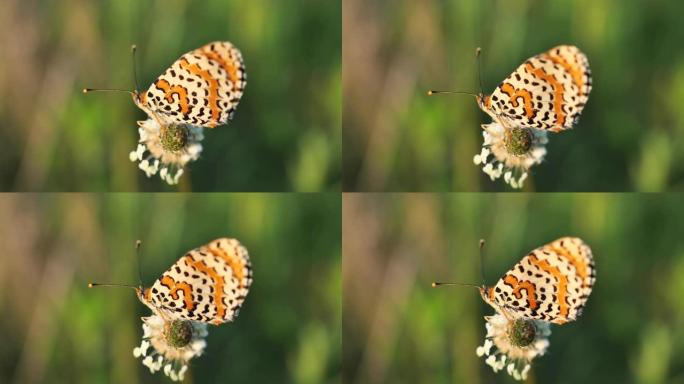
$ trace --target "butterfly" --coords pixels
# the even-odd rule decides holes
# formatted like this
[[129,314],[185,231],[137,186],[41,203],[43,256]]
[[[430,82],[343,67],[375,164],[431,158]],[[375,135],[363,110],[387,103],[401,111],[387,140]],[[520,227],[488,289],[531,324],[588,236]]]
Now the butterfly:
[[158,120],[161,126],[173,124],[189,124],[211,128],[226,123],[232,116],[243,94],[246,84],[246,74],[241,52],[229,42],[212,42],[183,55],[177,60],[143,92],[133,94],[134,103],[150,116]]
[[136,292],[139,300],[164,320],[190,320],[217,325],[231,321],[237,316],[252,283],[252,268],[247,250],[236,239],[220,238],[205,245],[189,251],[174,264],[149,288],[137,287]]
[[560,45],[538,55],[531,57],[522,64],[497,87],[491,95],[476,95],[478,106],[504,128],[533,128],[555,132],[560,132],[570,128],[577,122],[592,89],[592,79],[587,56],[576,47],[569,45]]
[[143,92],[115,89],[83,89],[84,93],[92,91],[123,91],[131,93],[134,103],[162,127],[185,124],[208,128],[212,128],[226,123],[233,115],[246,87],[247,76],[241,52],[232,43],[216,41],[186,53],[177,60]]
[[562,324],[576,320],[581,313],[591,292],[596,279],[594,263],[591,249],[581,239],[574,237],[563,237],[532,251],[525,256],[492,287],[483,286],[479,288],[483,300],[509,319],[522,318],[541,320],[557,324]]

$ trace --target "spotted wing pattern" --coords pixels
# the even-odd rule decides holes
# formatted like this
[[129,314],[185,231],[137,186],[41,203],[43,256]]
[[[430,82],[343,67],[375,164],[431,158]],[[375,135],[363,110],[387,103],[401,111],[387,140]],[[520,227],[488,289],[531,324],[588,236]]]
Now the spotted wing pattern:
[[571,128],[577,121],[588,99],[592,86],[592,79],[587,56],[574,46],[561,45],[527,60],[521,65],[497,87],[491,95],[485,98],[482,108],[496,119],[503,120],[503,125],[509,128],[516,127],[534,128],[556,132]]
[[591,250],[580,238],[564,237],[534,250],[527,255],[502,277],[493,288],[488,289],[489,301],[496,309],[515,318],[522,317],[547,321],[557,324],[563,324],[569,321],[574,321],[581,313],[592,290],[595,280],[595,269]]
[[247,250],[236,239],[220,238],[206,245],[190,251],[182,257],[164,273],[151,287],[144,290],[142,301],[166,320],[178,319],[199,321],[217,325],[231,321],[236,317],[252,282],[252,268]]
[[141,93],[138,103],[147,113],[152,112],[164,125],[175,124],[189,124],[211,128],[226,123],[232,116],[240,100],[246,85],[246,74],[241,52],[229,42],[213,42],[185,54],[172,64],[145,92]]

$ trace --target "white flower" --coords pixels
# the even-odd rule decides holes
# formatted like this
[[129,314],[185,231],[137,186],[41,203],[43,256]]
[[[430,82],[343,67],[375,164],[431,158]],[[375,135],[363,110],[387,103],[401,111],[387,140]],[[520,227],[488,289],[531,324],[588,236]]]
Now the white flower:
[[514,188],[522,188],[524,182],[528,175],[528,171],[533,165],[541,163],[546,153],[546,145],[548,141],[547,131],[525,128],[504,128],[499,123],[483,124],[483,142],[481,152],[473,157],[474,164],[482,166],[482,170],[493,181],[503,176],[505,182]]
[[130,152],[129,159],[133,162],[139,162],[138,166],[149,178],[159,172],[160,177],[170,185],[177,184],[187,163],[198,159],[202,150],[203,128],[191,125],[171,125],[163,127],[152,117],[144,121],[138,121],[139,143],[135,151]]
[[[508,374],[518,380],[525,380],[531,367],[531,363],[533,359],[544,354],[550,344],[547,338],[551,335],[549,323],[543,321],[527,319],[508,320],[504,315],[497,313],[496,315],[485,317],[485,324],[487,332],[484,345],[476,348],[477,357],[484,357],[486,364],[492,367],[493,371],[497,372],[505,368]],[[496,349],[491,352],[493,345]]]
[[206,347],[205,339],[208,333],[206,324],[192,321],[165,321],[160,316],[154,315],[142,318],[143,336],[141,345],[133,349],[133,355],[137,358],[143,357],[142,363],[154,373],[163,369],[163,373],[175,381],[182,381],[188,368],[188,362],[193,358],[201,355]]

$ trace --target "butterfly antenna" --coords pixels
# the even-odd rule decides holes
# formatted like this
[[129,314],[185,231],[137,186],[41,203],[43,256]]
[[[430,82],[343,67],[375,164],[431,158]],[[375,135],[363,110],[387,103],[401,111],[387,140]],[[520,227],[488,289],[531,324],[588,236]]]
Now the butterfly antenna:
[[140,284],[139,286],[130,285],[130,284],[106,283],[98,283],[88,282],[88,288],[92,288],[101,286],[118,287],[132,288],[136,290],[141,289],[143,285],[142,282],[142,278],[140,266],[140,250],[142,242],[139,240],[137,240],[135,245],[136,249],[138,264],[138,272]]
[[484,252],[485,240],[480,238],[479,243],[480,264],[480,268],[482,283],[483,287],[486,283],[486,282],[484,270]]
[[135,83],[135,90],[133,91],[124,89],[112,88],[85,88],[81,91],[84,93],[95,92],[125,92],[133,95],[137,95],[139,91],[137,76],[135,55],[136,47],[135,45],[132,46],[133,68]]
[[432,282],[431,286],[434,288],[441,286],[464,286],[471,287],[480,288],[482,287],[476,284],[463,283],[449,282]]
[[135,246],[136,250],[136,254],[137,266],[139,278],[140,287],[143,287],[141,268],[141,248],[142,242],[141,240],[137,240]]
[[471,92],[456,91],[436,90],[428,90],[427,95],[429,96],[437,94],[462,94],[477,97],[484,94],[481,73],[481,63],[480,56],[481,48],[477,46],[476,51],[476,56],[478,71],[478,79],[480,90],[480,94],[476,94]]
[[135,286],[126,284],[106,283],[97,283],[89,282],[88,284],[88,288],[92,288],[101,286],[120,287],[131,288],[136,289],[140,288]]
[[102,88],[85,88],[81,91],[84,93],[95,92],[125,92],[131,94],[135,94],[134,91],[122,89]]
[[437,94],[463,94],[473,96],[478,96],[478,95],[473,93],[467,92],[455,91],[435,90],[430,90],[427,92],[428,96],[429,96]]
[[137,73],[136,56],[137,47],[135,44],[131,46],[133,72],[135,84],[135,90],[136,94],[139,93],[139,86]]
[[484,95],[483,85],[482,81],[481,70],[481,58],[480,60],[481,48],[477,46],[476,51],[476,57],[478,73],[478,78],[480,89],[481,94]]

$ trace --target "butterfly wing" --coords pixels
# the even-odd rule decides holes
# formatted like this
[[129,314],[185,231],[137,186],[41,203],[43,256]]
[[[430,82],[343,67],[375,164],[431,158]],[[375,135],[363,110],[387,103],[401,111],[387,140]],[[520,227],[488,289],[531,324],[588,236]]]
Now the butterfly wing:
[[240,51],[228,42],[213,42],[185,54],[175,62],[142,94],[140,102],[143,108],[152,112],[165,124],[189,124],[211,128],[226,123],[232,116],[240,100],[246,85],[246,72]]
[[493,303],[506,313],[518,317],[530,318],[560,324],[575,320],[580,314],[592,290],[595,280],[595,269],[591,250],[580,238],[564,237],[534,250],[527,255],[502,277],[493,288]]
[[166,319],[191,320],[216,324],[232,321],[237,315],[252,282],[252,271],[249,256],[246,249],[235,239],[221,238],[190,251],[182,257],[161,276],[145,294],[146,303]]
[[513,126],[546,130],[557,132],[571,128],[577,121],[588,99],[592,86],[591,73],[587,57],[576,46],[561,45],[529,59],[521,65],[496,88],[486,101],[485,111],[495,116],[504,118]]

